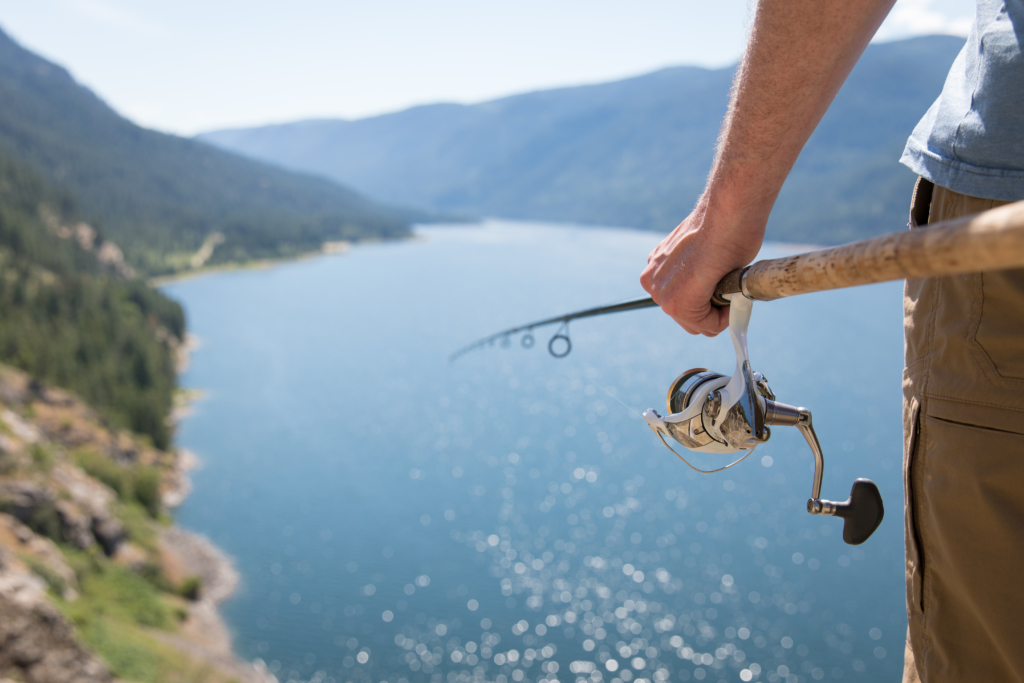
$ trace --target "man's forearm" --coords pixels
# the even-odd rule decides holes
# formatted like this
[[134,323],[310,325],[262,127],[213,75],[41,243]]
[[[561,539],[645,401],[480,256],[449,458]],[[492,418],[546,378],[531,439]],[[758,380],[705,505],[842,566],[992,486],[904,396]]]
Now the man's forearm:
[[709,305],[717,281],[728,272],[752,261],[761,246],[768,217],[785,179],[806,142],[895,0],[761,0],[758,4],[749,44],[737,75],[732,98],[706,189],[694,210],[651,252],[640,282],[659,305],[689,332],[714,336],[728,325],[727,313]]
[[760,241],[770,212],[785,179],[803,147],[895,0],[761,0],[758,4],[749,44],[737,75],[729,111],[722,129],[719,148],[701,207],[723,225],[742,226]]

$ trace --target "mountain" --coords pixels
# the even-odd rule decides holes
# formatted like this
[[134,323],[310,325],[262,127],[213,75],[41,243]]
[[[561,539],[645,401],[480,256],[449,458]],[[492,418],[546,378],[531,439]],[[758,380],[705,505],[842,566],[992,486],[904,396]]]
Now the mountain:
[[[668,231],[689,212],[704,185],[735,70],[677,67],[618,82],[529,93],[475,105],[436,104],[360,120],[318,120],[202,134],[198,139],[287,168],[324,175],[384,200],[434,209],[497,216],[626,226]],[[781,195],[769,227],[770,239],[831,244],[894,230],[905,225],[913,174],[896,163],[911,129],[940,91],[947,70],[965,41],[945,35],[870,45],[803,153]]]
[[0,154],[0,295],[0,361],[23,369],[39,380],[71,389],[90,401],[111,423],[145,435],[159,448],[168,448],[172,432],[167,420],[176,386],[175,354],[186,333],[182,307],[127,273],[116,246],[102,241],[90,226],[80,221],[72,198],[51,188],[35,173]]
[[188,269],[202,246],[214,247],[209,263],[291,255],[320,248],[324,241],[407,236],[409,213],[378,204],[331,181],[276,168],[195,141],[144,129],[123,118],[87,89],[76,83],[66,70],[24,49],[0,30],[0,153],[31,168],[57,189],[73,194],[84,219],[121,248],[130,266],[150,275]]

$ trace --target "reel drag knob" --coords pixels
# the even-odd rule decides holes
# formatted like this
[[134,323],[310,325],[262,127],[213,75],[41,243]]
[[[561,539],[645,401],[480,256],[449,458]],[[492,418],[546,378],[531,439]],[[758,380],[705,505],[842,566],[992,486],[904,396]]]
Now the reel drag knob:
[[846,501],[839,503],[812,498],[808,500],[807,507],[809,513],[836,516],[844,519],[843,539],[845,543],[852,545],[862,544],[869,538],[882,522],[884,515],[884,505],[879,489],[873,481],[863,478],[857,478],[852,486],[850,498]]

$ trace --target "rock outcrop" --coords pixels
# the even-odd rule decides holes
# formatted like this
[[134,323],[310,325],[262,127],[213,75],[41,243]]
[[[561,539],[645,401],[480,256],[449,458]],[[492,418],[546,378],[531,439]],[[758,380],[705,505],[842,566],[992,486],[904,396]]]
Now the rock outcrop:
[[198,659],[207,662],[225,675],[242,683],[279,683],[261,659],[250,663],[238,661],[233,652],[229,631],[217,610],[218,606],[234,592],[240,579],[229,558],[205,537],[176,528],[163,530],[160,537],[161,553],[170,578],[180,580],[188,576],[198,577],[201,588],[197,599],[193,604],[179,634],[160,634],[159,639],[189,652]]
[[[189,489],[187,471],[197,463],[192,454],[159,451],[128,433],[113,427],[75,396],[31,380],[26,374],[0,364],[0,683],[84,683],[112,681],[112,673],[103,660],[84,645],[62,611],[103,621],[107,600],[117,600],[114,586],[124,585],[132,596],[148,592],[149,610],[145,615],[120,616],[119,628],[138,629],[143,635],[136,646],[150,657],[165,657],[168,645],[176,655],[164,664],[203,674],[210,683],[277,683],[262,661],[244,662],[234,656],[229,632],[216,607],[234,591],[239,579],[229,559],[206,539],[158,523],[155,519],[183,500]],[[98,575],[113,577],[100,592],[94,592]],[[128,569],[136,578],[117,575]],[[75,239],[90,238],[84,230]],[[199,591],[184,590],[191,583]]]
[[71,624],[47,599],[44,582],[8,551],[0,547],[0,676],[33,683],[105,683],[113,679],[104,663],[78,642]]
[[36,564],[36,572],[45,574],[54,590],[66,600],[72,602],[77,598],[78,592],[77,577],[54,542],[48,538],[39,536],[13,516],[0,513],[0,552],[13,552],[17,555]]
[[87,475],[78,467],[64,461],[53,467],[46,479],[32,473],[23,474],[24,478],[0,479],[0,512],[10,514],[24,524],[44,533],[59,533],[61,540],[78,549],[85,549],[98,543],[107,556],[113,556],[126,537],[125,525],[109,511],[116,496],[108,487]]

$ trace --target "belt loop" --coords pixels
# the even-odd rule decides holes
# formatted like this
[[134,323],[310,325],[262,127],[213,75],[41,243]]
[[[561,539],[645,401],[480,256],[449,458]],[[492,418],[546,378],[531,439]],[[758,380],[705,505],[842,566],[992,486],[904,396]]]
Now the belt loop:
[[934,189],[934,184],[929,180],[923,177],[919,177],[915,184],[912,197],[908,227],[911,229],[922,227],[928,224],[930,210],[930,206]]

